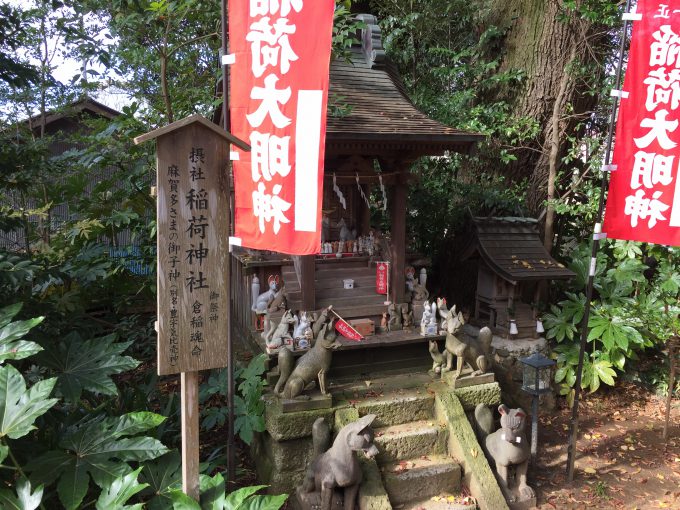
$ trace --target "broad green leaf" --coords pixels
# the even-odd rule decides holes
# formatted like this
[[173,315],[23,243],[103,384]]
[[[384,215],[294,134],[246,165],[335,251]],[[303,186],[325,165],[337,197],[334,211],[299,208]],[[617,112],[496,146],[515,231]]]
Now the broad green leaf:
[[61,341],[50,346],[38,357],[42,365],[52,369],[58,379],[58,388],[66,399],[76,403],[79,399],[83,390],[98,394],[110,395],[115,396],[119,392],[110,376],[136,368],[140,362],[128,356],[121,356],[132,342],[114,343],[115,335],[109,335],[104,337],[86,340],[82,340],[77,333],[71,333]]
[[181,488],[181,456],[177,450],[174,450],[152,461],[145,462],[140,476],[140,480],[148,485],[148,488],[141,494],[147,496],[156,495],[147,502],[149,510],[165,510],[173,504],[170,498],[170,490]]
[[599,360],[593,363],[593,373],[597,375],[598,379],[610,386],[614,386],[615,382],[614,379],[616,376],[616,372],[611,368],[611,364],[608,362],[603,360]]
[[65,471],[61,476],[57,486],[57,492],[61,502],[67,510],[74,510],[79,507],[88,491],[89,485],[89,477],[87,473],[87,467],[83,464],[77,461],[75,469]]
[[36,510],[42,501],[43,489],[42,485],[36,488],[35,492],[31,493],[31,486],[27,479],[22,478],[17,482],[16,489],[16,495],[9,489],[0,489],[0,507],[4,510]]
[[230,493],[225,499],[225,510],[237,510],[241,509],[247,499],[254,495],[258,491],[267,487],[266,485],[254,486],[244,487]]
[[44,487],[41,485],[36,488],[35,492],[31,492],[31,485],[29,481],[22,477],[17,483],[17,494],[21,510],[35,510],[41,504]]
[[173,510],[201,510],[199,503],[192,499],[179,489],[174,490],[170,491],[170,497],[172,501],[172,505]]
[[44,317],[40,317],[16,322],[11,322],[11,320],[20,310],[23,304],[20,303],[0,309],[0,365],[9,359],[18,360],[26,358],[42,351],[42,347],[34,342],[21,340],[32,328],[43,321]]
[[138,483],[137,478],[142,468],[140,468],[122,477],[116,478],[110,486],[102,490],[96,504],[97,510],[141,510],[143,505],[141,503],[133,505],[126,505],[127,501],[133,496],[147,487],[149,484],[142,484]]
[[282,494],[280,495],[256,495],[246,500],[245,504],[241,508],[241,510],[279,510],[288,498],[288,494]]
[[221,474],[217,473],[215,476],[211,477],[204,475],[200,476],[200,493],[201,491],[200,504],[202,510],[223,510],[225,507],[225,483]]
[[[130,472],[127,461],[143,461],[156,458],[168,452],[168,449],[157,440],[150,437],[123,437],[142,433],[160,424],[166,418],[147,412],[136,412],[117,417],[105,418],[100,416],[66,430],[60,439],[58,445],[61,450],[49,452],[30,462],[25,469],[30,472],[32,480],[46,483],[60,477],[58,488],[60,499],[65,506],[70,507],[79,505],[89,485],[90,477],[99,486],[103,488],[113,484],[116,479]],[[60,467],[56,474],[45,466]],[[85,492],[81,491],[84,485]]]
[[558,368],[555,373],[555,383],[559,383],[563,381],[565,378],[570,367],[566,366],[561,366],[563,367]]
[[24,436],[34,429],[34,421],[52,407],[59,400],[54,398],[48,398],[57,380],[51,379],[40,381],[28,390],[20,373],[11,365],[0,367],[0,438],[6,437],[16,439]]
[[23,303],[19,302],[2,308],[0,310],[0,328],[2,328],[11,322],[11,321],[19,312],[23,308]]
[[2,465],[2,464],[7,457],[9,453],[9,447],[5,445],[0,444],[0,465]]

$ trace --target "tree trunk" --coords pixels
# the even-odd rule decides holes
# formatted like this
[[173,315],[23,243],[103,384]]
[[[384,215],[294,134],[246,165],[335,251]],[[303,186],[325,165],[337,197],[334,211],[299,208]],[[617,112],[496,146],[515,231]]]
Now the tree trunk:
[[[504,169],[503,173],[514,180],[528,179],[529,184],[527,205],[532,215],[539,216],[543,209],[547,194],[551,159],[556,164],[555,173],[559,170],[559,165],[567,147],[567,140],[562,134],[573,130],[577,122],[593,108],[597,100],[595,96],[584,95],[588,85],[582,80],[578,80],[569,67],[569,57],[577,54],[581,64],[591,64],[600,52],[595,45],[604,39],[594,35],[599,28],[572,12],[567,10],[556,0],[496,0],[488,20],[489,24],[507,29],[500,71],[521,70],[525,77],[522,89],[503,90],[498,91],[512,102],[515,116],[529,118],[542,127],[539,136],[525,147],[514,152],[517,160]],[[571,105],[569,119],[565,114],[568,105]],[[553,136],[553,128],[557,126],[560,132]],[[560,122],[553,122],[556,115]]]

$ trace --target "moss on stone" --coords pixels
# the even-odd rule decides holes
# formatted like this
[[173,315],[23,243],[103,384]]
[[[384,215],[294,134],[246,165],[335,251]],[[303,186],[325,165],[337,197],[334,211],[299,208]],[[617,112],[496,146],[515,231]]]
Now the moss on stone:
[[301,411],[286,413],[282,412],[278,399],[273,398],[267,401],[265,416],[266,429],[274,440],[281,441],[293,440],[311,436],[313,422],[318,418],[322,417],[326,419],[328,423],[334,423],[335,408],[317,410]]
[[[449,452],[461,462],[465,473],[464,477],[481,510],[507,510],[508,506],[492,471],[477,440],[473,430],[467,418],[464,407],[457,395],[458,391],[470,390],[468,387],[452,392],[442,392],[437,394],[435,402],[435,413],[438,419],[445,421],[449,430]],[[498,389],[498,400],[500,397],[500,389]],[[488,393],[491,389],[487,389],[484,394]]]
[[498,382],[490,383],[466,387],[453,390],[453,393],[457,396],[465,410],[473,410],[480,403],[488,405],[500,405],[501,401],[501,391]]

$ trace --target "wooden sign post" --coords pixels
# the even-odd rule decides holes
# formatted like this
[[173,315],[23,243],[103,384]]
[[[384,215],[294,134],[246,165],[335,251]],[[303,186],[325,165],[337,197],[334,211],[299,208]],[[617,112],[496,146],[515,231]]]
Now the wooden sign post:
[[181,374],[182,473],[184,493],[199,500],[199,471],[198,371],[225,367],[233,361],[227,357],[228,319],[230,302],[229,275],[229,143],[249,151],[249,146],[199,115],[194,115],[135,138],[136,144],[153,139],[157,139],[157,279],[158,331],[157,358],[159,375]]

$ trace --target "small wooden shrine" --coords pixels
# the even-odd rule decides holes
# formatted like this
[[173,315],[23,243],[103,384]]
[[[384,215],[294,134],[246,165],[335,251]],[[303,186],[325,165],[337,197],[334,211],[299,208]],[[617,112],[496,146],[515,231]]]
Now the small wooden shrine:
[[[380,29],[374,16],[358,15],[367,26],[362,31],[362,43],[352,48],[352,61],[337,60],[331,63],[323,201],[323,242],[317,255],[296,257],[275,253],[234,248],[232,279],[234,295],[240,298],[233,303],[233,320],[243,335],[255,339],[261,349],[265,350],[259,334],[254,334],[262,324],[253,309],[255,291],[266,292],[270,279],[278,277],[285,290],[288,309],[319,312],[330,305],[346,320],[370,319],[378,330],[388,302],[402,304],[407,296],[406,270],[411,263],[420,272],[422,257],[407,252],[406,226],[408,185],[412,163],[422,156],[441,155],[451,151],[465,153],[470,152],[483,135],[460,131],[437,122],[418,110],[407,96],[396,69],[386,56],[382,46]],[[360,343],[346,342],[341,349],[347,351],[347,364],[369,372],[385,359],[379,347],[414,343],[413,359],[420,365],[428,360],[423,345],[425,340],[415,327],[412,332],[401,331],[368,337]],[[376,265],[378,261],[389,261],[389,296],[376,293]],[[382,232],[371,224],[371,212],[381,209],[390,217],[390,232]],[[334,361],[333,374],[341,370],[343,363]],[[280,318],[281,312],[271,314],[274,321]],[[370,352],[375,349],[375,358]]]
[[461,260],[478,259],[478,270],[474,317],[480,325],[489,325],[496,333],[507,335],[510,327],[510,320],[514,320],[518,330],[517,337],[532,337],[536,331],[536,312],[531,304],[536,301],[536,293],[539,282],[571,278],[576,275],[554,259],[545,249],[540,238],[537,219],[509,217],[473,217],[474,232],[472,242],[462,251]]

